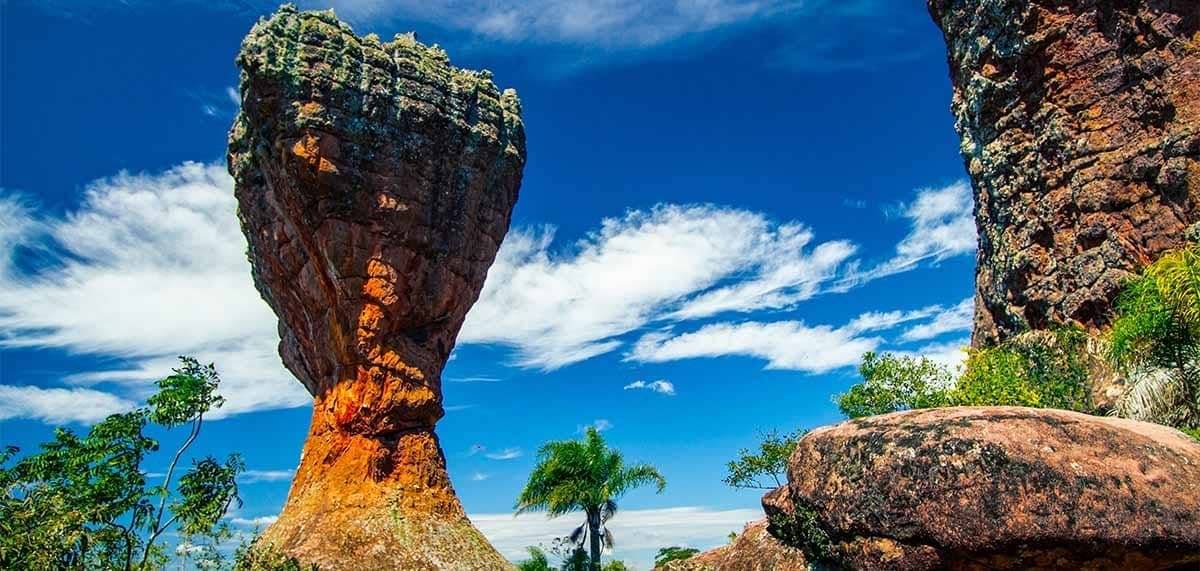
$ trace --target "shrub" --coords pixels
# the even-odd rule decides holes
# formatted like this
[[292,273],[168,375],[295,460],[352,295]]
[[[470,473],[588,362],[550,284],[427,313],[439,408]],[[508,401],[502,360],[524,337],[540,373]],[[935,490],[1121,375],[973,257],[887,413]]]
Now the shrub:
[[953,375],[951,371],[923,357],[917,358],[869,352],[863,356],[859,371],[864,380],[836,398],[839,409],[850,418],[855,418],[911,409],[947,406],[946,388],[953,385]]

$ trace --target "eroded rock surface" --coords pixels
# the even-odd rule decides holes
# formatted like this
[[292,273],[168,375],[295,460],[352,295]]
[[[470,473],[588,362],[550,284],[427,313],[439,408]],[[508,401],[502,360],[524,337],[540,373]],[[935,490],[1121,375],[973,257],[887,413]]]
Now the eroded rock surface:
[[767,532],[768,523],[766,519],[749,522],[731,544],[700,553],[688,559],[671,562],[658,570],[663,571],[810,571],[803,553],[800,549],[783,544]]
[[1042,329],[1054,323],[1076,322],[1092,329],[1106,325],[1111,302],[1129,274],[1184,241],[1186,229],[1200,218],[1196,200],[1200,189],[1200,9],[1194,1],[929,0],[929,7],[948,44],[954,110],[963,155],[974,186],[979,237],[974,343],[992,343],[1024,329]]
[[793,546],[807,543],[808,553],[823,551],[829,563],[851,569],[1182,569],[1200,567],[1200,444],[1173,429],[1153,424],[1046,409],[961,407],[910,411],[850,421],[811,432],[801,440],[788,465],[788,485],[763,499],[775,535]]
[[445,52],[402,34],[386,43],[373,36],[359,38],[330,12],[301,12],[286,6],[251,29],[239,54],[242,108],[229,136],[229,162],[257,288],[279,317],[280,353],[286,366],[315,397],[312,426],[290,494],[278,521],[265,532],[264,540],[303,562],[320,564],[322,569],[499,569],[508,564],[468,522],[449,480],[433,425],[444,415],[440,377],[468,308],[474,303],[510,221],[525,161],[524,135],[516,93],[498,91],[489,74],[452,68]]

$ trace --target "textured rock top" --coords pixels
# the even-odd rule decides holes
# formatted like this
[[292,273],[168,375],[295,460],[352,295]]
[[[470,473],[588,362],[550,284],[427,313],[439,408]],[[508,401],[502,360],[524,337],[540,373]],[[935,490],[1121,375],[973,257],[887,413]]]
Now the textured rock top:
[[850,421],[814,431],[803,438],[789,462],[787,487],[768,496],[763,503],[769,514],[784,514],[803,525],[790,536],[811,538],[816,527],[833,560],[849,568],[935,569],[940,568],[1022,569],[1033,568],[1157,569],[1200,562],[1200,444],[1170,427],[1056,410],[1009,407],[962,407],[904,412]]
[[[317,102],[334,108],[327,113],[299,104],[283,110],[296,129],[315,128],[357,138],[395,138],[404,127],[423,118],[449,122],[472,135],[496,141],[513,160],[524,162],[525,151],[520,102],[514,89],[499,90],[492,80],[492,72],[459,69],[451,65],[448,54],[437,45],[427,46],[417,41],[413,34],[397,34],[391,42],[383,42],[374,34],[360,37],[331,11],[301,11],[286,3],[272,16],[257,23],[244,40],[235,63],[243,70],[243,87],[248,81],[271,88],[263,96],[275,96],[292,103]],[[247,134],[236,129],[231,135],[231,142],[241,141]],[[423,141],[414,140],[406,142],[419,146]],[[233,165],[236,176],[242,165]]]
[[1092,329],[1106,326],[1111,302],[1128,276],[1166,250],[1183,244],[1187,228],[1200,218],[1200,10],[1193,1],[930,0],[929,9],[946,37],[954,95],[952,105],[964,160],[973,182],[979,231],[975,343],[997,342],[1025,329],[1043,329],[1056,323],[1075,322]]

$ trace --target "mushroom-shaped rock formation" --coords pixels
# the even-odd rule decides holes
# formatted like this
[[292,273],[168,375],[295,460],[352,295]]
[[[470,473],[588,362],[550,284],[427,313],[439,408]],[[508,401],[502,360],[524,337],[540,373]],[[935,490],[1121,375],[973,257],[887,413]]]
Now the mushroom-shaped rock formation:
[[911,411],[849,421],[813,431],[801,439],[788,465],[788,484],[763,498],[773,535],[815,557],[846,569],[1023,569],[1164,570],[1200,568],[1200,444],[1170,427],[1056,410],[1009,407],[962,407]]
[[455,69],[442,49],[421,45],[409,34],[385,43],[374,36],[358,37],[330,12],[301,12],[288,5],[252,28],[239,53],[242,107],[230,134],[228,159],[257,288],[278,316],[282,361],[315,398],[311,428],[286,505],[262,539],[285,554],[326,569],[500,569],[509,565],[469,523],[451,485],[433,426],[444,415],[440,377],[468,309],[475,302],[510,222],[525,162],[524,132],[516,93],[497,89],[488,73]]
[[1075,322],[1092,329],[1106,326],[1111,302],[1128,276],[1167,249],[1183,245],[1188,228],[1200,218],[1200,7],[1195,1],[929,0],[929,9],[946,38],[954,94],[952,104],[964,159],[973,182],[979,238],[974,343],[984,344],[1002,340],[1025,329],[1042,329],[1056,323]]

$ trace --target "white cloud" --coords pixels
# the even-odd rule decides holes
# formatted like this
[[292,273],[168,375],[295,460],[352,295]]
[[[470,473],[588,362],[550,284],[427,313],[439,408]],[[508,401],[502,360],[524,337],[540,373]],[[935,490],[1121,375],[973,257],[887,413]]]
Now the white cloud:
[[0,420],[19,418],[35,419],[52,424],[61,424],[71,422],[90,424],[100,421],[110,415],[129,411],[137,407],[136,403],[105,392],[82,388],[42,388],[31,386],[20,386],[0,385]]
[[900,338],[905,341],[917,341],[931,339],[945,333],[972,329],[973,324],[974,312],[973,298],[966,298],[954,306],[937,312],[931,321],[913,326],[906,330]]
[[[113,385],[118,399],[142,399],[183,353],[218,365],[228,403],[212,417],[262,409],[303,406],[312,399],[283,367],[277,354],[276,319],[253,287],[229,177],[220,166],[187,163],[158,174],[121,174],[89,184],[80,207],[63,217],[40,217],[17,196],[0,196],[0,240],[0,347],[57,348],[124,359],[125,367],[74,374],[67,380],[77,386]],[[504,242],[478,303],[468,315],[459,343],[500,344],[514,348],[517,365],[553,369],[618,349],[629,333],[722,313],[784,308],[825,291],[845,291],[849,282],[860,283],[854,244],[844,241],[817,242],[812,231],[799,222],[777,222],[760,213],[711,205],[664,205],[603,220],[599,228],[565,250],[552,248],[552,228],[514,229]],[[650,361],[729,354],[751,355],[767,359],[770,367],[820,372],[854,361],[844,356],[875,347],[879,340],[858,334],[925,317],[927,309],[908,313],[870,314],[843,328],[810,327],[799,321],[709,325],[679,336],[657,333],[643,335],[628,358]],[[973,248],[969,189],[964,183],[921,192],[904,211],[913,228],[896,250],[907,262],[885,264],[875,277],[916,267],[915,259],[940,259]],[[21,244],[36,249],[36,264],[12,265]],[[448,381],[493,382],[494,377],[468,377]],[[942,322],[910,332],[913,340]]]
[[290,481],[295,474],[295,470],[246,470],[239,475],[240,482],[244,484],[249,484],[261,482],[269,482]]
[[[542,0],[490,2],[434,2],[370,0],[335,0],[319,3],[321,7],[332,6],[340,16],[356,21],[365,21],[392,17],[421,20],[452,28],[461,29],[491,40],[584,46],[603,49],[643,48],[666,43],[688,35],[768,17],[801,5],[797,0],[706,0],[698,2],[645,2],[634,0]],[[302,2],[302,7],[316,7],[316,2]]]
[[601,432],[611,429],[613,427],[613,423],[607,419],[595,419],[591,425],[596,431]]
[[473,444],[468,450],[466,456],[470,457],[487,451],[487,446],[480,444]]
[[966,360],[967,354],[965,350],[970,344],[969,338],[963,338],[941,343],[932,343],[911,351],[895,351],[894,353],[902,356],[925,357],[936,363],[947,367],[953,370],[959,370]]
[[239,517],[231,518],[230,521],[235,525],[246,527],[265,527],[274,524],[278,519],[278,515],[268,515],[251,518],[243,518]]
[[[615,558],[635,557],[647,564],[657,549],[673,545],[706,548],[726,543],[729,532],[740,531],[746,522],[764,517],[761,509],[741,509],[719,510],[702,507],[676,507],[659,509],[622,510],[607,524],[616,541]],[[551,520],[541,513],[530,513],[514,516],[510,513],[474,514],[469,516],[472,522],[504,556],[516,560],[527,557],[526,547],[549,543],[553,538],[567,535],[582,522],[582,516],[569,515]]]
[[[40,242],[46,251],[32,272],[0,272],[0,347],[57,348],[123,358],[131,364],[126,369],[90,372],[72,377],[76,384],[117,383],[133,398],[145,397],[152,380],[165,376],[176,363],[175,355],[186,354],[217,364],[223,380],[220,391],[229,401],[214,417],[260,409],[302,406],[310,402],[309,396],[283,367],[276,352],[276,319],[252,285],[245,253],[246,243],[238,226],[231,178],[219,166],[186,163],[159,174],[122,174],[90,183],[79,208],[61,218],[45,217],[31,221],[45,232]],[[6,240],[4,256],[14,256],[13,243]],[[12,212],[12,200],[0,212]]]
[[919,190],[915,200],[903,208],[902,215],[910,221],[911,227],[909,234],[896,246],[896,256],[880,269],[886,272],[902,271],[915,264],[928,259],[939,261],[958,255],[972,252],[976,250],[977,234],[973,214],[974,200],[970,182],[961,180],[941,188],[928,188]]
[[495,452],[485,453],[486,458],[494,460],[509,460],[521,457],[523,453],[519,447],[511,447]]
[[472,473],[471,480],[474,481],[484,481],[490,478],[489,474],[478,472]]
[[862,313],[849,323],[846,328],[852,331],[858,332],[879,331],[891,329],[901,324],[926,318],[934,314],[942,308],[938,306],[930,306],[922,309],[904,311],[898,310],[884,312],[874,311]]
[[825,325],[809,326],[799,321],[719,323],[705,325],[696,331],[677,335],[659,332],[646,334],[638,340],[626,359],[641,362],[662,362],[699,357],[738,356],[756,357],[766,360],[768,369],[783,369],[819,373],[858,364],[863,353],[874,350],[883,342],[879,337],[859,337],[849,328],[835,328]]
[[657,380],[649,382],[638,380],[624,386],[624,390],[630,390],[643,389],[648,390],[669,396],[675,396],[676,392],[673,383],[665,380]]
[[[850,253],[844,243],[824,243],[807,252],[803,249],[812,239],[812,233],[797,223],[777,225],[761,214],[709,205],[661,205],[650,211],[631,211],[621,218],[604,219],[600,230],[580,240],[570,254],[551,253],[552,229],[513,230],[505,240],[476,306],[468,314],[459,343],[498,343],[515,347],[519,365],[552,369],[611,351],[622,345],[616,337],[643,327],[653,320],[667,317],[676,305],[697,294],[674,313],[674,318],[693,318],[728,310],[745,310],[765,306],[776,307],[811,296],[823,282],[833,278],[833,268]],[[743,280],[753,275],[745,285],[722,286],[704,293],[722,282]]]

